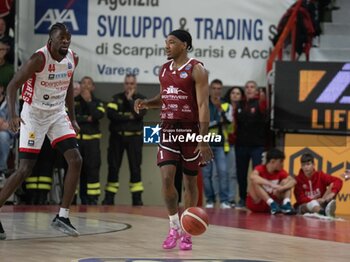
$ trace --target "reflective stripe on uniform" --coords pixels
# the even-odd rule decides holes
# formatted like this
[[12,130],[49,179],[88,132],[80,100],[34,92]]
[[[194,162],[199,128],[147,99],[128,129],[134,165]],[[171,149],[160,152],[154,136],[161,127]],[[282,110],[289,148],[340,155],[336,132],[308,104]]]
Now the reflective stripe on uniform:
[[104,113],[105,113],[105,111],[104,107],[100,106],[98,106],[97,109],[98,110]]
[[117,193],[117,192],[119,188],[119,183],[117,182],[108,182],[105,190],[108,192]]
[[39,176],[38,178],[38,182],[43,182],[52,183],[52,178],[50,177],[43,176]]
[[117,111],[118,109],[118,105],[115,103],[110,102],[110,103],[107,104],[107,108],[113,109]]
[[130,190],[130,192],[139,192],[144,190],[143,184],[142,182],[138,182],[136,183],[131,183],[129,184]]
[[100,188],[100,183],[98,182],[96,183],[87,183],[87,188],[90,189],[95,189]]
[[87,191],[87,195],[100,195],[101,194],[101,190],[99,189],[88,189]]
[[51,190],[51,185],[47,184],[39,184],[33,183],[29,183],[27,184],[26,185],[26,189],[38,189]]
[[86,134],[80,135],[82,134],[77,134],[77,139],[87,140],[100,139],[101,139],[102,135],[103,134],[96,134],[90,135]]
[[129,131],[119,131],[118,134],[124,136],[129,136],[142,135],[142,131],[133,131],[135,132]]
[[38,177],[29,177],[24,180],[28,183],[38,182]]

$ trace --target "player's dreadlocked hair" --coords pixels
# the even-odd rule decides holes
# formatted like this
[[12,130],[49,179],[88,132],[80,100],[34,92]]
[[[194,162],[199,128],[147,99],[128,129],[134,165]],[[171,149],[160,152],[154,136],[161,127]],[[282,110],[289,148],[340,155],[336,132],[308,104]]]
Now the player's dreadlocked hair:
[[55,23],[50,29],[49,34],[50,38],[51,38],[54,31],[59,30],[63,30],[68,31],[68,29],[65,24],[61,23]]

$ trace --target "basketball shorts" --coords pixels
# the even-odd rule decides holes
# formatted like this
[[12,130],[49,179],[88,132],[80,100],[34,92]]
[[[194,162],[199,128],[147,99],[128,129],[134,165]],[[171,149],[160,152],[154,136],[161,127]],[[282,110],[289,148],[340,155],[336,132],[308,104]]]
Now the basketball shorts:
[[158,147],[157,160],[157,165],[161,166],[169,164],[175,164],[181,161],[182,162],[183,172],[188,175],[197,175],[199,167],[200,160],[200,156],[199,152],[194,152],[198,144],[195,139],[191,139],[199,134],[199,128],[198,124],[194,123],[188,123],[177,122],[173,123],[161,123],[160,142]]
[[76,134],[72,126],[70,119],[65,111],[56,111],[52,112],[34,109],[25,102],[21,113],[21,117],[25,124],[21,123],[20,129],[19,148],[19,152],[27,153],[31,153],[38,154],[42,146],[46,134],[51,142],[52,147],[55,147],[56,143],[64,140],[70,138],[76,138]]

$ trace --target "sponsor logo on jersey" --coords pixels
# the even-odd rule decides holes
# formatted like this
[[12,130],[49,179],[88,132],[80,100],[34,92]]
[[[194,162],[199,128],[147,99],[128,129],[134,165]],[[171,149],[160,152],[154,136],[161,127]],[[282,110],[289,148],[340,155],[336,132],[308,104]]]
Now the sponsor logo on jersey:
[[64,90],[68,89],[69,83],[70,85],[70,80],[59,80],[57,81],[51,81],[49,82],[45,81],[41,81],[40,84],[44,87],[52,88],[56,88],[60,90]]
[[35,3],[35,21],[34,32],[37,34],[48,34],[49,31],[52,25],[58,22],[63,23],[68,27],[70,32],[75,35],[87,35],[88,0],[64,0],[58,1],[36,0]]
[[68,78],[72,77],[73,73],[73,72],[74,71],[70,70],[66,72],[64,72],[53,74],[49,74],[48,78],[49,80],[58,79]]
[[177,111],[178,109],[178,105],[176,104],[170,104],[169,103],[168,108],[174,111]]
[[69,61],[68,64],[68,69],[72,69],[72,65]]
[[192,65],[191,64],[187,64],[189,65],[186,65],[185,70],[187,70],[187,71],[191,69]]
[[188,77],[188,74],[187,73],[183,71],[183,72],[180,73],[180,78],[184,79]]
[[35,142],[34,140],[28,140],[28,146],[34,146]]
[[34,132],[29,132],[29,137],[28,135],[29,139],[34,140],[35,138],[36,137]]
[[182,112],[188,112],[186,113],[191,112],[191,110],[190,106],[186,104],[186,106],[185,104],[182,108]]
[[44,94],[43,97],[44,100],[47,100],[51,97],[47,94]]
[[164,92],[166,92],[166,94],[177,94],[181,93],[185,94],[187,93],[183,91],[178,88],[173,86],[171,86],[167,87],[165,90],[164,88]]

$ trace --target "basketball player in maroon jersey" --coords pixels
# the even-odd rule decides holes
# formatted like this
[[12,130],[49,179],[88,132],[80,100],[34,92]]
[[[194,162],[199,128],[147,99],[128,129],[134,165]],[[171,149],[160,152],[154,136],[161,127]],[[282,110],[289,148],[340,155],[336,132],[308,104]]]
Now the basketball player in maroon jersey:
[[182,232],[179,219],[178,210],[178,193],[174,185],[174,179],[176,172],[176,164],[181,160],[183,168],[183,175],[185,190],[184,198],[185,202],[185,208],[196,206],[198,201],[197,178],[198,170],[200,165],[212,160],[213,154],[207,142],[185,141],[181,142],[177,141],[172,141],[171,137],[185,137],[187,133],[194,134],[201,137],[208,134],[209,114],[209,108],[208,104],[209,98],[208,73],[201,62],[188,57],[187,52],[192,49],[192,37],[187,31],[181,30],[175,30],[169,34],[166,40],[166,54],[169,61],[163,65],[159,73],[160,89],[160,94],[149,100],[135,100],[135,112],[141,109],[154,108],[161,108],[161,140],[158,148],[157,163],[160,168],[162,179],[162,192],[168,212],[170,221],[170,228],[169,233],[163,244],[163,249],[171,249],[176,247],[178,238],[180,241],[180,250],[192,250],[192,244],[191,236]]

